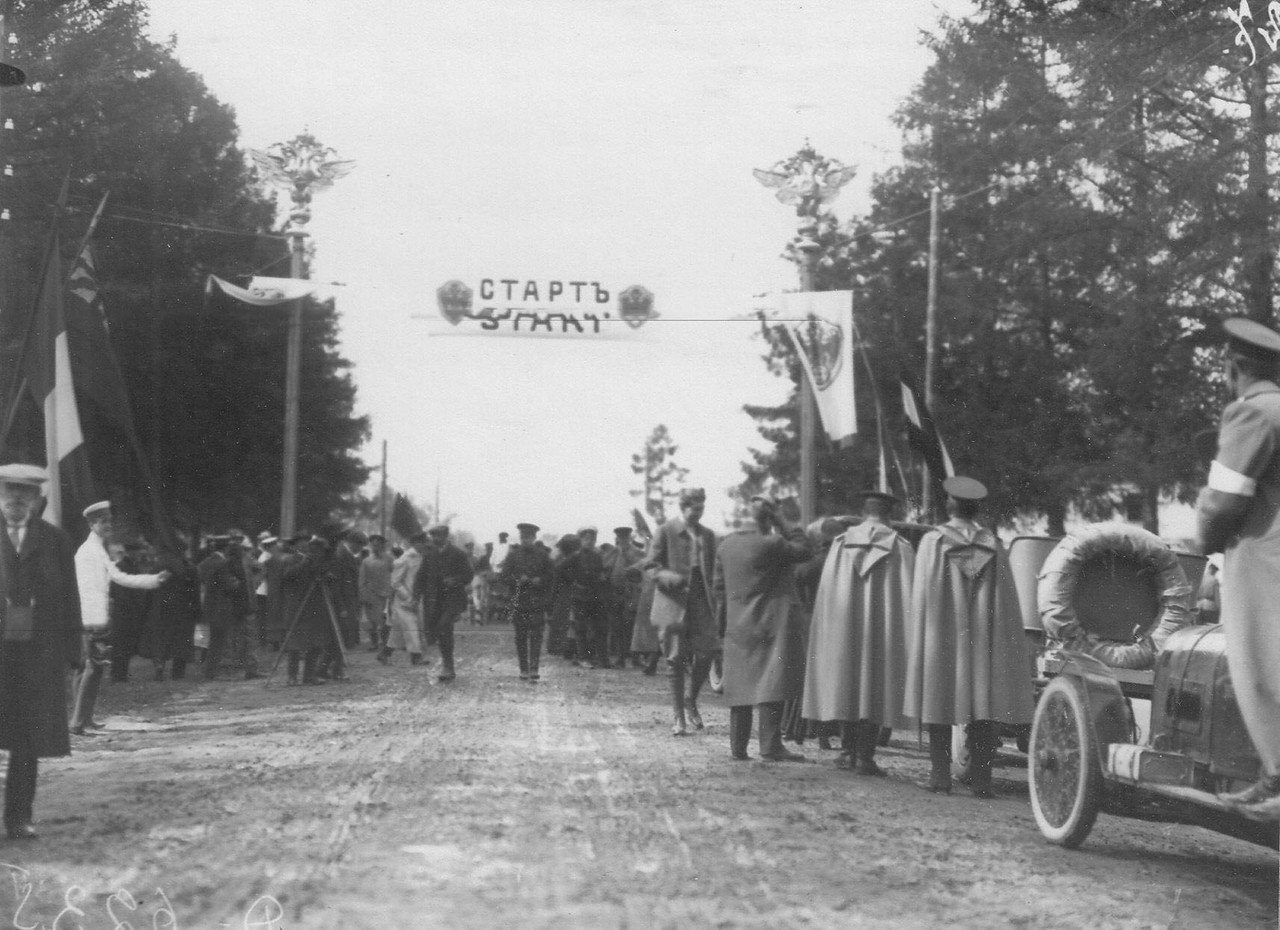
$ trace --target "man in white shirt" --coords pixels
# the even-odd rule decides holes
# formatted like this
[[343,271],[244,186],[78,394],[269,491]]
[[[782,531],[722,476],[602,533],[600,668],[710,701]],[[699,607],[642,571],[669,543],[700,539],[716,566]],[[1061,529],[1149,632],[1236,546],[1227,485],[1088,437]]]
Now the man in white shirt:
[[94,707],[104,668],[110,663],[108,632],[110,586],[113,582],[127,588],[153,591],[168,579],[170,572],[164,571],[157,574],[128,574],[118,568],[108,553],[107,542],[113,527],[110,501],[102,501],[91,505],[82,512],[92,531],[76,552],[74,560],[84,631],[84,665],[75,682],[76,699],[70,729],[71,734],[82,736],[90,729],[102,728],[93,719]]

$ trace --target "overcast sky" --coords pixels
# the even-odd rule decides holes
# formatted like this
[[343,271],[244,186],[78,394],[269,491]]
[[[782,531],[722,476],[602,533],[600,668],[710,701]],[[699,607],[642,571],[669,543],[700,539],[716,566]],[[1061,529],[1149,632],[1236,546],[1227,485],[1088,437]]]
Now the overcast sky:
[[[940,10],[964,11],[965,0],[864,0],[673,2],[578,0],[460,0],[453,2],[298,0],[152,0],[154,37],[177,36],[177,54],[237,116],[245,147],[264,148],[307,129],[358,167],[313,202],[317,279],[341,281],[342,352],[355,363],[359,411],[372,417],[373,437],[364,457],[376,465],[382,440],[389,443],[390,484],[429,502],[439,481],[443,509],[484,540],[527,519],[555,532],[628,522],[637,481],[628,464],[656,423],[669,426],[692,484],[708,488],[708,523],[719,529],[730,506],[724,490],[742,479],[739,463],[759,440],[741,405],[781,401],[786,386],[766,373],[750,324],[728,320],[752,308],[752,294],[795,287],[795,268],[779,258],[796,220],[750,173],[794,153],[808,137],[820,152],[861,169],[835,206],[842,219],[865,207],[873,172],[895,163],[901,138],[890,117],[928,64],[920,33],[935,26]],[[436,314],[435,288],[451,278],[594,280],[615,288],[640,283],[654,292],[663,321],[647,325],[644,340],[604,342],[430,337],[420,314]]]

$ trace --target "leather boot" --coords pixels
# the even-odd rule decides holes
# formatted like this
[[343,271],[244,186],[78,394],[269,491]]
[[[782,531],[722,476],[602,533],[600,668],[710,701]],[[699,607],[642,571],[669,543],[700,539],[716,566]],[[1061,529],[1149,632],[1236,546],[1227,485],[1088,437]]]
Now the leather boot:
[[865,776],[886,777],[887,773],[877,765],[874,759],[878,741],[879,731],[879,725],[872,721],[864,720],[858,722],[856,774]]
[[730,731],[731,757],[737,761],[749,760],[748,748],[752,727],[753,709],[751,705],[730,707]]
[[928,726],[931,772],[928,788],[932,793],[951,794],[951,726],[931,724]]
[[975,798],[990,799],[996,796],[992,787],[992,764],[995,754],[997,741],[996,724],[992,721],[975,721],[968,726],[969,749],[972,761],[969,786]]
[[686,716],[689,724],[696,730],[704,730],[704,724],[697,705],[697,700],[702,687],[708,681],[710,669],[710,659],[700,657],[694,660],[691,668],[689,693],[685,704]]
[[669,680],[672,703],[673,715],[672,735],[678,737],[687,735],[688,731],[685,713],[685,670],[683,662],[673,662],[670,667]]

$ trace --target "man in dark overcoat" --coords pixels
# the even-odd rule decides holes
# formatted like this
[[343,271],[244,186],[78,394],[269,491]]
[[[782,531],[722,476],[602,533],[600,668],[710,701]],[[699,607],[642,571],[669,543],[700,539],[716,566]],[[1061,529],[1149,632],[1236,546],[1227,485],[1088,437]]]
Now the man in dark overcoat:
[[473,569],[465,552],[449,542],[450,531],[447,525],[440,524],[432,527],[428,532],[431,543],[425,550],[422,563],[415,581],[416,593],[421,598],[428,632],[434,631],[441,652],[442,668],[437,680],[451,683],[456,677],[454,662],[454,625],[468,605],[468,586],[473,577]]
[[803,761],[804,757],[783,748],[781,728],[784,701],[802,696],[806,652],[808,619],[796,588],[795,567],[811,558],[812,547],[802,527],[779,514],[779,506],[770,498],[758,494],[750,502],[753,522],[724,538],[717,551],[713,585],[721,634],[724,639],[724,698],[730,706],[730,753],[735,760],[746,759],[754,708],[759,710],[760,758],[775,761]]
[[620,526],[615,528],[615,548],[606,561],[605,567],[610,587],[610,614],[607,650],[610,661],[623,668],[631,651],[633,627],[643,574],[639,564],[645,559],[645,552],[633,542],[631,526]]
[[539,527],[530,523],[517,524],[520,538],[519,545],[510,548],[501,572],[504,581],[511,592],[510,613],[515,635],[517,657],[521,679],[539,681],[539,665],[545,621],[553,579],[553,568],[549,554],[536,544]]
[[[203,591],[202,604],[202,618],[209,626],[210,643],[205,656],[202,677],[206,681],[214,679],[218,674],[226,648],[234,646],[236,636],[244,624],[251,609],[252,593],[244,572],[240,548],[233,545],[229,534],[211,537],[212,551],[198,564],[198,572]],[[245,672],[248,678],[256,676],[256,669],[250,669]]]
[[82,667],[82,626],[72,543],[60,529],[32,516],[47,477],[44,469],[32,465],[13,464],[0,466],[0,506],[8,531],[0,536],[0,609],[0,747],[9,753],[5,792],[4,824],[11,840],[36,837],[32,824],[38,758],[70,755],[66,707],[66,671]]

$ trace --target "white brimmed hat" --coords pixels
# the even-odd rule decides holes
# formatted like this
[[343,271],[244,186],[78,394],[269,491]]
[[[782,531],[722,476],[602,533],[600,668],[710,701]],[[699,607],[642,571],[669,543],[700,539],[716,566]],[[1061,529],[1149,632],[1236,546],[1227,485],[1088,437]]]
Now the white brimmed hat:
[[49,480],[47,472],[43,467],[22,463],[11,463],[0,466],[0,483],[7,483],[40,487]]
[[111,502],[104,500],[91,504],[82,511],[82,516],[89,520],[93,515],[104,512],[109,512],[111,509]]

